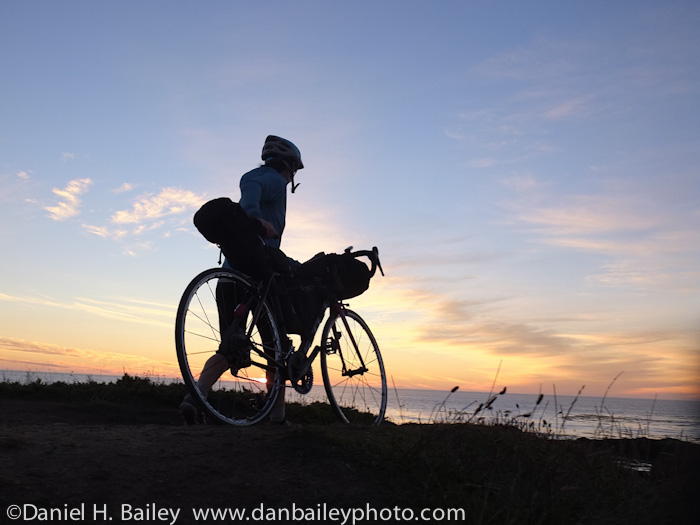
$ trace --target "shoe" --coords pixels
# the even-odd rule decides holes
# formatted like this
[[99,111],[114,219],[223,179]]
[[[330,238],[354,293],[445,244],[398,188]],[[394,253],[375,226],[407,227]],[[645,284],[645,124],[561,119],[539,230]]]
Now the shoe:
[[199,411],[194,402],[190,394],[187,394],[179,406],[179,409],[182,415],[184,420],[187,425],[193,425],[197,424],[200,420]]
[[280,426],[288,428],[301,427],[301,425],[299,424],[295,424],[291,422],[285,417],[283,420],[279,421],[274,421],[270,420],[269,423],[272,425],[276,426]]

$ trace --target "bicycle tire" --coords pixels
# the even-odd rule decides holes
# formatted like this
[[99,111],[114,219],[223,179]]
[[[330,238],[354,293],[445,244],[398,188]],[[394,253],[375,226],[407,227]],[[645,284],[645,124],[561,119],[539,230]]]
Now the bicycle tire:
[[[190,394],[209,422],[243,426],[255,424],[267,416],[284,385],[282,375],[278,367],[270,365],[270,359],[281,361],[281,348],[279,332],[272,309],[266,301],[261,302],[257,288],[250,278],[234,270],[214,268],[202,272],[189,283],[182,296],[177,312],[175,335],[177,356],[182,376]],[[239,315],[236,322],[245,325],[246,347],[256,349],[250,352],[254,363],[239,370],[235,376],[228,373],[229,362],[217,352],[225,329],[234,317],[234,311],[245,299],[251,312],[259,306],[260,314],[254,326],[252,313]],[[199,377],[209,363],[213,363],[212,369],[216,379],[207,395],[202,394],[197,385]]]
[[383,421],[387,402],[387,389],[385,371],[383,361],[377,342],[367,324],[358,314],[353,311],[344,309],[331,315],[324,326],[321,342],[324,346],[321,353],[321,366],[324,385],[328,399],[337,417],[344,423],[362,423],[378,425]]

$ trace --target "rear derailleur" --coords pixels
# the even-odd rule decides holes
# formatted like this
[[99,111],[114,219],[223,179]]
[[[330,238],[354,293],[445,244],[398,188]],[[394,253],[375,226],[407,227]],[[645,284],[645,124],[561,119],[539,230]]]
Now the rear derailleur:
[[217,352],[225,357],[228,363],[232,375],[236,376],[240,370],[251,365],[251,354],[252,344],[249,337],[245,333],[242,328],[234,323],[223,332],[220,345]]

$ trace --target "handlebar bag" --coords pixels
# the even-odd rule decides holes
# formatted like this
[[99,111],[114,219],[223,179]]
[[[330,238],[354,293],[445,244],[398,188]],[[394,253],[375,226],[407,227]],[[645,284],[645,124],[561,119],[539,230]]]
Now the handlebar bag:
[[301,265],[296,271],[297,276],[304,278],[313,277],[318,277],[324,280],[325,284],[331,289],[337,299],[347,299],[361,295],[369,288],[370,276],[370,271],[367,265],[355,258],[350,254],[325,254],[321,253]]
[[348,254],[338,255],[334,254],[331,270],[334,275],[336,285],[335,290],[339,299],[347,299],[358,296],[365,292],[369,288],[370,278],[370,271],[366,264],[353,257]]

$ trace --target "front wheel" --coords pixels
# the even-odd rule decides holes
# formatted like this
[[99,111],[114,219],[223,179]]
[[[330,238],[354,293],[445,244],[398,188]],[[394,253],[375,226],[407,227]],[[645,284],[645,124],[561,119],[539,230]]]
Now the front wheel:
[[321,365],[324,384],[329,402],[340,420],[347,423],[352,422],[378,424],[383,421],[387,400],[387,389],[384,366],[378,345],[366,322],[354,311],[338,308],[327,321],[322,332],[322,342]]
[[280,368],[274,364],[281,362],[281,348],[279,332],[272,310],[266,301],[261,301],[257,287],[249,278],[235,271],[224,269],[211,269],[203,272],[194,279],[185,290],[178,308],[175,334],[177,355],[182,376],[190,394],[209,421],[243,426],[259,422],[269,413],[284,384]]

